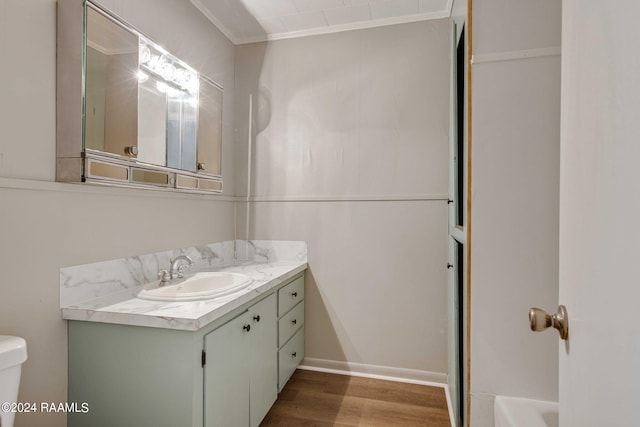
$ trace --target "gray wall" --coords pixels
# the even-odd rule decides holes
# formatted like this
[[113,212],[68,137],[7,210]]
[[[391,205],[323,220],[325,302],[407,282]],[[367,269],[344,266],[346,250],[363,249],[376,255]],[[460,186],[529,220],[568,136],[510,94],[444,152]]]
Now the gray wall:
[[529,1],[488,0],[473,2],[472,145],[471,292],[471,422],[474,427],[493,426],[493,400],[496,394],[557,401],[558,355],[558,337],[555,331],[537,335],[529,331],[528,308],[537,306],[553,312],[557,307],[558,277],[559,153],[560,135],[560,38],[561,4],[555,0]]
[[[61,184],[55,183],[55,118],[56,2],[52,0],[0,0],[0,55],[3,65],[0,69],[0,130],[0,271],[0,334],[19,335],[27,340],[29,358],[23,368],[19,400],[23,402],[66,402],[67,352],[66,327],[59,310],[59,267],[74,265],[234,238],[234,201],[228,197],[202,196]],[[225,165],[233,164],[233,64],[235,47],[223,36],[186,0],[149,0],[132,2],[113,1],[105,3],[168,49],[225,86],[225,122],[223,130]],[[65,414],[17,414],[16,426],[66,426]],[[231,169],[225,172],[225,194],[234,195],[233,175]]]
[[[411,377],[445,382],[447,367],[446,314],[447,212],[449,105],[449,19],[238,46],[236,64],[237,75],[236,106],[238,157],[248,158],[249,96],[253,96],[250,203],[240,205],[239,234],[258,239],[292,239],[308,241],[310,270],[307,276],[306,315],[306,364],[318,366]],[[238,194],[247,194],[247,168],[238,161]]]

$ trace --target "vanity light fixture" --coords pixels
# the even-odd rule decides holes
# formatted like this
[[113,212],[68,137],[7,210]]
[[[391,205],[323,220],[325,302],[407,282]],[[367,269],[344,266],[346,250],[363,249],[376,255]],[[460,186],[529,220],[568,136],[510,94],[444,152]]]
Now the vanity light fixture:
[[199,90],[199,80],[197,74],[188,72],[187,77],[184,83],[183,87],[185,87],[189,93],[193,94],[197,94]]
[[197,108],[199,104],[198,98],[194,96],[191,97],[186,100],[186,101],[188,104],[195,108]]
[[[176,85],[192,94],[197,94],[199,87],[199,80],[198,73],[192,70],[183,63],[170,55],[161,47],[149,42],[141,42],[139,50],[139,67],[160,77],[168,83],[168,86]],[[158,86],[158,90],[167,93],[166,91]]]
[[156,87],[159,92],[166,94],[168,93],[170,88],[169,87],[166,83],[159,81],[156,82]]
[[147,63],[151,58],[151,52],[149,48],[149,47],[142,43],[139,47],[139,61],[142,65],[143,64]]
[[161,63],[160,63],[158,67],[158,72],[164,79],[168,81],[172,81],[176,71],[176,68],[172,63],[165,61]]
[[157,65],[160,60],[160,55],[155,54],[151,54],[153,55],[150,55],[149,60],[144,63],[140,64],[143,65],[147,68],[151,70],[154,70],[157,66]]
[[147,81],[149,77],[150,76],[141,70],[138,70],[137,75],[138,81],[141,83],[143,83]]

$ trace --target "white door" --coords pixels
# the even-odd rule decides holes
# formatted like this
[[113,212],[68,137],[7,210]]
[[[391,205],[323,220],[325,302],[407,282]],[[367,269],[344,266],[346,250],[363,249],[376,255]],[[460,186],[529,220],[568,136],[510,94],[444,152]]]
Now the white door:
[[559,302],[567,306],[569,321],[569,340],[560,345],[560,427],[611,426],[640,426],[640,226],[640,63],[638,27],[640,23],[640,0],[563,0],[561,178],[560,201],[560,285]]

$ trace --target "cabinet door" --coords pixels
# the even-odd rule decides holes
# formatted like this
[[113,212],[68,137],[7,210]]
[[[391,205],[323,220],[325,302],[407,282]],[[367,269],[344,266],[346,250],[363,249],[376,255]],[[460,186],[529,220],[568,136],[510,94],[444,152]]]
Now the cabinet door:
[[204,336],[206,356],[206,363],[204,367],[204,426],[209,427],[245,427],[249,425],[249,372],[247,368],[249,361],[249,338],[252,330],[250,313],[246,313]]
[[277,398],[277,296],[273,294],[251,307],[250,312],[251,317],[250,348],[249,356],[250,360],[250,423],[252,427],[258,426]]

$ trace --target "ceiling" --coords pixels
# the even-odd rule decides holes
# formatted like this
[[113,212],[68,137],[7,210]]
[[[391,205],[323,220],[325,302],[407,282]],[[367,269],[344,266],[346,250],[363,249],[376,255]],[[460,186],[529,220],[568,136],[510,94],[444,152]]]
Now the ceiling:
[[240,44],[266,40],[287,38],[365,28],[431,19],[436,19],[450,16],[452,0],[190,0],[193,4],[235,44]]

